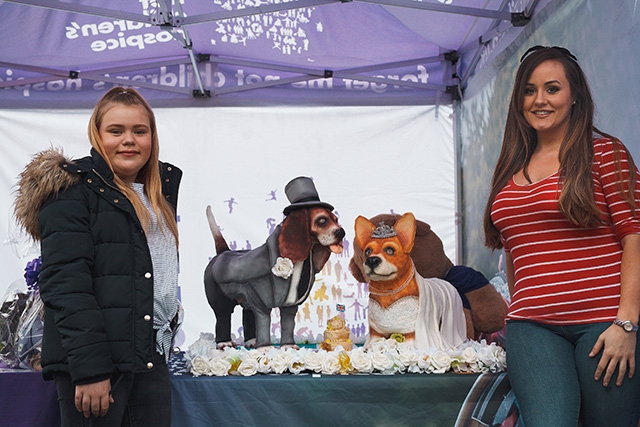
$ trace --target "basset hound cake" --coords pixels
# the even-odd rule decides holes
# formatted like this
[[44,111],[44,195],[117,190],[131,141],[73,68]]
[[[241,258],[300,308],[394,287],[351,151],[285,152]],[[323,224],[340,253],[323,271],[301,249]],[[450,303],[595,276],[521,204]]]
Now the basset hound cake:
[[[299,305],[305,301],[309,295],[317,273],[322,269],[332,253],[341,253],[345,231],[339,224],[330,204],[321,201],[311,177],[296,177],[285,186],[285,193],[290,203],[283,211],[285,218],[276,228],[263,245],[252,250],[231,251],[223,237],[208,206],[207,214],[217,253],[207,265],[204,275],[205,294],[216,316],[215,337],[219,347],[234,345],[231,341],[231,316],[235,307],[240,303],[246,313],[249,309],[255,318],[256,347],[271,346],[271,310],[279,307],[281,323],[281,345],[295,347],[294,336],[295,318]],[[251,316],[243,316],[243,323],[251,321]],[[244,324],[245,332],[251,329],[251,325]],[[249,338],[245,333],[245,342]]]
[[[467,321],[467,330],[468,338],[477,339],[486,337],[504,329],[508,305],[506,301],[482,273],[464,265],[454,265],[444,252],[442,241],[426,222],[416,219],[416,234],[413,248],[410,253],[417,271],[422,277],[430,278],[434,277],[446,280],[456,288],[462,299]],[[349,269],[356,280],[362,283],[369,283],[368,279],[364,273],[363,267],[365,258],[363,253],[356,243],[353,248],[354,252],[349,264]],[[394,226],[400,215],[389,213],[381,213],[369,219],[376,227],[382,223],[389,226]]]

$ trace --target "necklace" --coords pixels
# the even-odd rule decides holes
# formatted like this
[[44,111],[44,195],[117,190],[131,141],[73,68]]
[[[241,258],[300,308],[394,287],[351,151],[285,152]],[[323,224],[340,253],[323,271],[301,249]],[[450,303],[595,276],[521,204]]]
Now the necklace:
[[412,272],[405,282],[399,287],[395,289],[389,290],[380,290],[373,287],[369,284],[369,294],[376,296],[389,296],[394,295],[400,292],[406,288],[414,277],[416,272],[415,268],[413,265]]

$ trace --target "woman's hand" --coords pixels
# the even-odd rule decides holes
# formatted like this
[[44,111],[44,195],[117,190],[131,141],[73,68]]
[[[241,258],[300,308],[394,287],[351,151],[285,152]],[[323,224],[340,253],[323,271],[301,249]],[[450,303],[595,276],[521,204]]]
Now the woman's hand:
[[[612,323],[599,337],[589,356],[594,357],[602,350],[602,355],[597,367],[594,378],[598,381],[603,377],[603,385],[608,386],[617,366],[618,370],[616,385],[621,386],[626,373],[630,379],[635,371],[635,352],[637,336],[637,332],[627,332],[617,325]],[[628,234],[621,239],[622,253],[620,279],[620,303],[617,313],[618,319],[631,320],[635,325],[639,317],[640,307],[640,265],[637,261],[640,256],[640,234]]]
[[603,386],[608,386],[610,381],[614,374],[617,366],[618,372],[616,383],[617,386],[621,386],[626,373],[630,379],[634,374],[635,370],[635,352],[637,336],[637,332],[627,332],[617,325],[613,324],[601,334],[588,356],[594,357],[602,351],[602,355],[596,369],[594,378],[597,382],[603,377]]
[[84,417],[88,418],[92,415],[96,417],[101,417],[106,415],[110,404],[115,402],[110,394],[111,388],[110,378],[102,381],[94,383],[79,385],[75,386],[75,405],[78,411],[83,413]]

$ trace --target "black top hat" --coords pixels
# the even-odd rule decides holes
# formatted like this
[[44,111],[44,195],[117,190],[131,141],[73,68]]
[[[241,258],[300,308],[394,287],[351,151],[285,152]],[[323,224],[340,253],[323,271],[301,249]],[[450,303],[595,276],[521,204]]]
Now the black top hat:
[[327,203],[321,202],[314,184],[311,178],[301,176],[293,179],[285,187],[285,193],[291,204],[284,209],[283,214],[288,215],[293,210],[308,207],[324,207],[333,212],[334,207]]

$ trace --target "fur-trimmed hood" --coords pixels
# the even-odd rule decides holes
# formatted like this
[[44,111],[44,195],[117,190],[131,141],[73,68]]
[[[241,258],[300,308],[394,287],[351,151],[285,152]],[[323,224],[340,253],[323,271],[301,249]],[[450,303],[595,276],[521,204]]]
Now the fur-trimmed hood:
[[69,173],[62,168],[60,164],[72,162],[65,157],[61,149],[51,148],[35,154],[19,176],[14,205],[14,215],[19,225],[36,241],[41,240],[39,221],[40,208],[47,198],[67,188],[80,182],[81,178],[78,174]]

